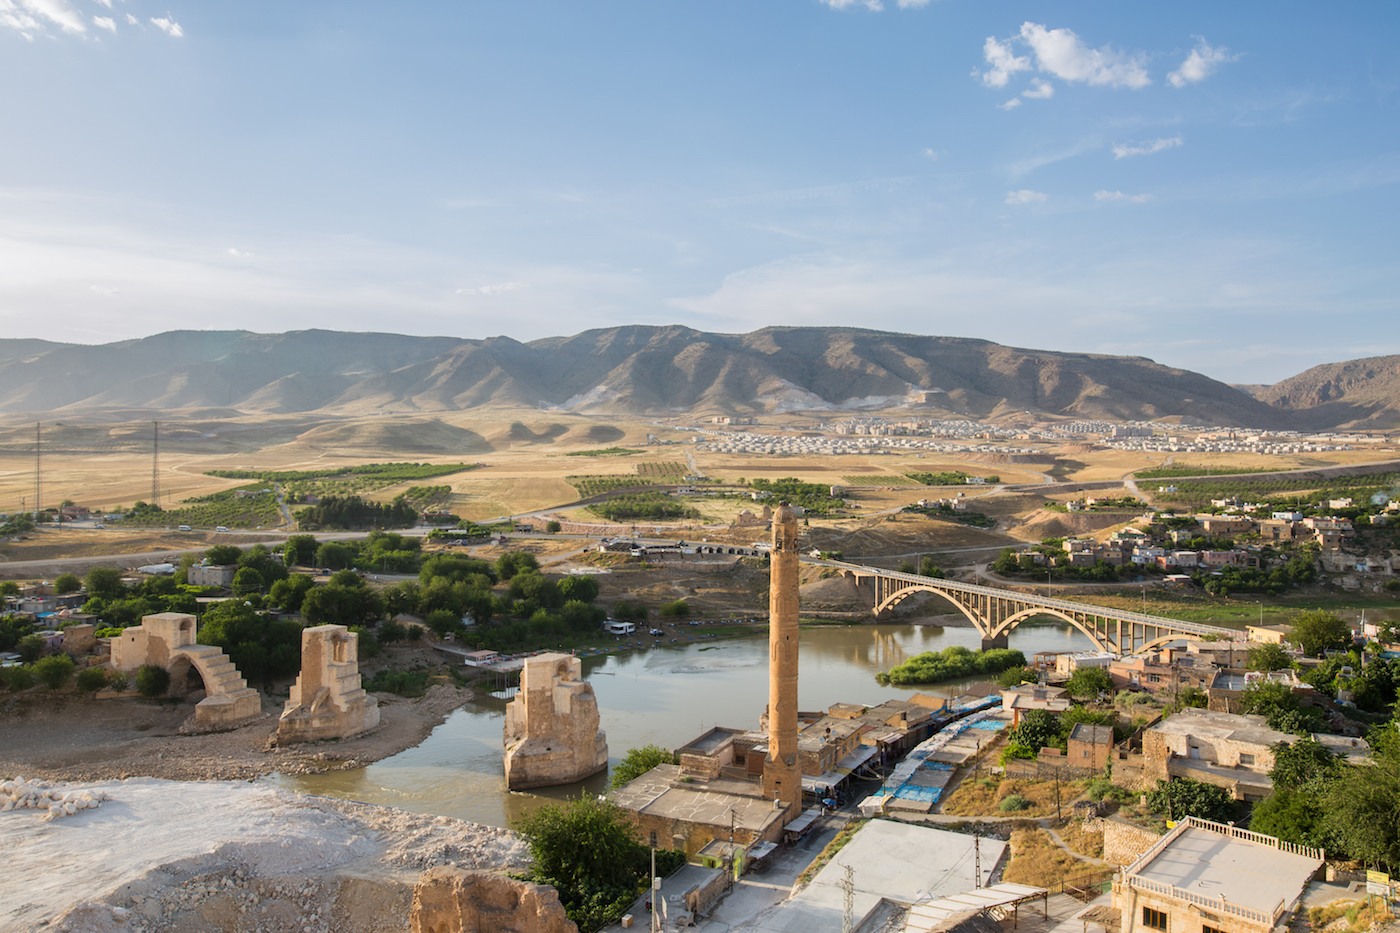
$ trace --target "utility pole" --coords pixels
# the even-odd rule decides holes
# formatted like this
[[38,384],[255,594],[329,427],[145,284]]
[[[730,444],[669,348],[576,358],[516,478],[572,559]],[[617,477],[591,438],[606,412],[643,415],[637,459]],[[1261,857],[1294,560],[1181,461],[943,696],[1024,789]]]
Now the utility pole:
[[37,526],[41,510],[41,423],[36,423],[35,473],[35,499],[34,520]]
[[845,873],[841,885],[843,893],[843,912],[842,933],[852,933],[853,927],[853,901],[854,891],[853,866],[847,864],[845,868]]
[[974,890],[981,889],[980,851],[980,836],[974,834]]
[[159,445],[158,434],[158,421],[153,421],[153,456],[152,473],[151,504],[159,509],[160,501]]

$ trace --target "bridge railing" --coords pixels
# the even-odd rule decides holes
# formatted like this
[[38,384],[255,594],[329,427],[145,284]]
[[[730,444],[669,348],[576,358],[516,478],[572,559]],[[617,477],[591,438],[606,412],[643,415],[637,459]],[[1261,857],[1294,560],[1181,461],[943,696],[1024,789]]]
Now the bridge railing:
[[860,574],[902,581],[919,586],[1005,599],[1014,599],[1034,605],[1093,615],[1103,618],[1168,629],[1185,634],[1236,636],[1240,633],[1232,629],[1178,620],[1047,597],[1038,596],[1017,591],[893,571],[847,562],[806,557],[801,559],[806,563],[846,570]]

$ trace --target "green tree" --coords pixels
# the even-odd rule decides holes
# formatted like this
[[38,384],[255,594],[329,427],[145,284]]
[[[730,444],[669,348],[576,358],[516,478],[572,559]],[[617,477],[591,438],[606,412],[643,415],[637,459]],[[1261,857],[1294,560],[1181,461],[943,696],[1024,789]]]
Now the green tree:
[[279,580],[272,584],[269,594],[272,604],[290,612],[299,612],[301,608],[304,597],[315,585],[313,578],[306,574],[292,574],[288,578]]
[[1385,754],[1373,757],[1374,763],[1371,767],[1347,767],[1341,771],[1326,798],[1324,824],[1328,836],[1351,858],[1382,867],[1392,872],[1400,870],[1400,794],[1400,759]]
[[54,654],[36,661],[32,666],[33,672],[37,679],[49,689],[55,691],[60,689],[68,683],[72,676],[76,666],[72,658],[65,654]]
[[1032,709],[1023,713],[1019,726],[1006,731],[1008,742],[1037,750],[1044,747],[1057,746],[1061,739],[1061,727],[1058,718],[1049,711]]
[[1264,681],[1258,681],[1247,686],[1241,693],[1239,704],[1241,713],[1264,716],[1270,728],[1302,736],[1318,731],[1321,725],[1322,713],[1314,707],[1301,707],[1298,698],[1286,684]]
[[500,555],[497,559],[495,567],[499,580],[510,581],[516,574],[528,571],[539,571],[539,564],[534,555],[527,552],[513,551]]
[[1066,687],[1070,695],[1077,699],[1095,699],[1102,693],[1112,694],[1114,690],[1112,679],[1105,668],[1093,667],[1078,668],[1067,682]]
[[135,678],[135,687],[142,696],[155,699],[164,696],[170,687],[170,674],[165,668],[155,665],[146,664],[140,667],[137,671]]
[[255,593],[261,593],[264,585],[264,579],[258,571],[250,567],[243,567],[235,572],[232,583],[232,592],[237,595],[245,595]]
[[600,591],[600,587],[596,578],[591,575],[575,575],[566,577],[557,584],[561,594],[565,600],[576,600],[588,603],[594,602]]
[[610,787],[619,788],[662,764],[674,764],[674,756],[671,751],[653,744],[649,744],[644,746],[630,749],[619,764],[613,769],[610,779]]
[[27,664],[33,664],[43,655],[47,648],[47,642],[37,634],[31,634],[20,639],[17,646],[21,661]]
[[1279,742],[1272,747],[1275,763],[1269,774],[1276,787],[1298,789],[1319,781],[1325,782],[1336,776],[1343,764],[1342,760],[1323,745],[1310,736],[1304,736],[1291,743]]
[[921,559],[918,573],[923,576],[933,578],[942,579],[946,577],[945,573],[941,568],[936,565],[931,556],[926,556]]
[[1013,687],[1023,683],[1038,683],[1039,676],[1035,669],[1027,666],[1015,666],[1004,671],[996,677],[998,684],[1003,687]]
[[21,591],[19,585],[13,581],[4,581],[0,583],[0,597],[19,596]]
[[1248,670],[1257,671],[1274,671],[1292,668],[1292,659],[1281,645],[1272,643],[1265,643],[1249,648],[1246,664]]
[[9,668],[0,668],[0,675],[11,692],[17,692],[28,689],[33,686],[34,676],[28,667],[11,667]]
[[315,535],[291,535],[286,541],[284,553],[284,561],[287,566],[310,566],[315,559],[318,543]]
[[1284,786],[1276,788],[1273,794],[1255,806],[1251,816],[1250,827],[1253,831],[1276,837],[1290,843],[1324,848],[1329,842],[1325,825],[1326,803],[1312,792]]
[[317,548],[315,554],[315,561],[317,566],[335,570],[352,566],[356,556],[356,550],[348,545],[337,542],[326,542]]
[[562,526],[560,522],[556,520],[551,520],[546,523],[545,528],[546,533],[553,534],[557,534],[562,530]]
[[75,685],[77,690],[84,693],[94,693],[108,685],[109,681],[108,671],[101,667],[90,667],[78,672]]
[[1319,657],[1328,649],[1340,649],[1350,647],[1352,643],[1352,634],[1349,625],[1336,615],[1318,610],[1309,610],[1301,613],[1293,620],[1289,639],[1298,645],[1305,655],[1311,657]]
[[1166,815],[1170,820],[1181,820],[1188,816],[1219,822],[1228,822],[1235,810],[1235,802],[1228,791],[1223,788],[1187,779],[1179,779],[1173,781],[1159,780],[1157,789],[1148,794],[1148,806],[1155,812]]
[[82,581],[76,574],[70,573],[63,573],[56,577],[53,583],[54,593],[61,595],[75,592],[82,588]]
[[107,567],[94,567],[87,572],[84,578],[85,587],[89,596],[109,600],[118,599],[125,595],[126,591],[121,579],[122,575],[120,570]]
[[236,564],[243,552],[240,547],[233,545],[216,545],[207,549],[204,553],[204,558],[210,565],[221,566]]
[[690,608],[688,602],[683,598],[660,606],[658,611],[658,615],[663,618],[684,618],[690,616]]

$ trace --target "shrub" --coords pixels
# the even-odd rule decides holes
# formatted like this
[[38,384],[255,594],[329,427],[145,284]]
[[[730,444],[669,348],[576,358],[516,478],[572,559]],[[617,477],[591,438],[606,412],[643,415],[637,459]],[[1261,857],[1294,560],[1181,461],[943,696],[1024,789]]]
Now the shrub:
[[1013,794],[1006,795],[998,804],[998,811],[1006,813],[1019,811],[1029,807],[1030,803],[1027,799],[1018,794]]
[[107,669],[99,667],[90,667],[78,672],[76,680],[76,689],[81,692],[88,693],[93,693],[105,687],[109,682]]
[[545,528],[546,533],[553,534],[559,533],[562,527],[560,522],[556,520],[551,520],[546,523]]
[[661,764],[670,764],[674,762],[674,757],[670,750],[654,745],[648,745],[637,748],[630,749],[621,762],[613,769],[609,786],[616,788],[624,785]]
[[32,687],[34,682],[34,676],[28,668],[22,667],[11,667],[2,671],[10,692],[18,692]]
[[663,618],[682,618],[690,616],[690,608],[686,600],[682,598],[663,605],[659,610],[658,615]]
[[57,690],[66,685],[73,675],[75,664],[70,656],[64,654],[55,654],[41,659],[32,666],[34,675],[50,690]]
[[107,676],[107,685],[114,691],[120,693],[126,691],[130,686],[130,678],[125,672],[115,671],[110,671]]
[[77,592],[82,586],[82,581],[76,574],[70,573],[64,573],[56,577],[53,584],[54,592],[59,595]]
[[139,667],[135,677],[135,687],[141,695],[150,698],[158,698],[164,696],[170,687],[170,676],[168,671],[162,667],[150,664]]

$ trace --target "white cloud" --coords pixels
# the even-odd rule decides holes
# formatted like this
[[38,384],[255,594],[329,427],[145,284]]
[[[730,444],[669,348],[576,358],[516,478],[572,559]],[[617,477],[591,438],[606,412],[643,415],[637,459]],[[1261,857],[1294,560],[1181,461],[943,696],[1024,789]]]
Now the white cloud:
[[1013,98],[1002,104],[998,105],[999,109],[1009,111],[1022,105],[1022,102],[1020,98]]
[[94,284],[90,286],[90,290],[95,293],[102,296],[109,296],[119,294],[119,289],[114,287]]
[[226,252],[229,255],[236,258],[255,258],[255,255],[250,252],[241,251],[235,248],[229,247]]
[[45,34],[48,26],[56,26],[64,32],[78,34],[86,33],[86,26],[82,17],[66,0],[0,0],[0,27],[8,27],[19,31],[26,38],[32,40],[34,34]]
[[183,30],[180,25],[170,18],[162,17],[153,17],[148,21],[172,37],[178,38],[184,35]]
[[940,151],[929,148],[922,149],[922,155],[932,161],[937,161],[945,152]]
[[1115,159],[1135,156],[1150,155],[1164,150],[1183,145],[1182,140],[1180,136],[1171,138],[1159,138],[1149,142],[1138,144],[1117,144],[1111,148]]
[[1094,193],[1095,200],[1126,201],[1133,203],[1142,203],[1153,199],[1156,196],[1149,194],[1131,195],[1127,195],[1119,191],[1100,190]]
[[517,290],[525,287],[524,283],[516,282],[508,282],[504,283],[475,287],[467,287],[456,289],[454,293],[463,295],[472,294],[479,294],[492,296]]
[[96,2],[110,9],[112,8],[112,0],[96,0]]
[[1023,97],[1038,99],[1047,99],[1053,96],[1054,92],[1054,86],[1043,79],[1036,78],[1032,80],[1032,88],[1022,92]]
[[930,0],[897,0],[897,6],[901,9],[909,9],[922,8],[928,4]]
[[126,14],[126,19],[129,25],[137,26],[139,23],[138,19],[134,16],[131,13]]
[[[993,37],[987,37],[984,44],[984,58],[990,67],[986,72],[981,74],[982,83],[988,87],[1005,87],[1011,74],[1032,68],[1029,57],[1015,55],[1009,41],[1001,44]],[[974,76],[978,74],[975,70]]]
[[[881,11],[883,7],[881,0],[819,0],[832,9],[844,9],[857,6],[863,6],[869,10],[875,12]],[[901,7],[906,5],[904,3],[900,3]]]
[[1190,83],[1199,83],[1215,72],[1219,65],[1237,60],[1239,56],[1231,54],[1228,48],[1210,46],[1201,36],[1196,36],[1198,44],[1189,54],[1178,69],[1168,74],[1167,79],[1174,87],[1181,88]]
[[114,32],[116,31],[116,25],[114,19],[107,17],[92,16],[92,22],[99,27]]
[[1019,37],[1030,46],[1036,58],[1038,68],[1066,81],[1138,89],[1152,83],[1145,69],[1145,55],[1139,53],[1128,55],[1106,46],[1095,50],[1087,47],[1073,31],[1065,28],[1051,30],[1042,25],[1027,21],[1021,27]]
[[1008,191],[1004,202],[1009,205],[1020,205],[1024,204],[1044,202],[1048,200],[1048,194],[1027,189]]

